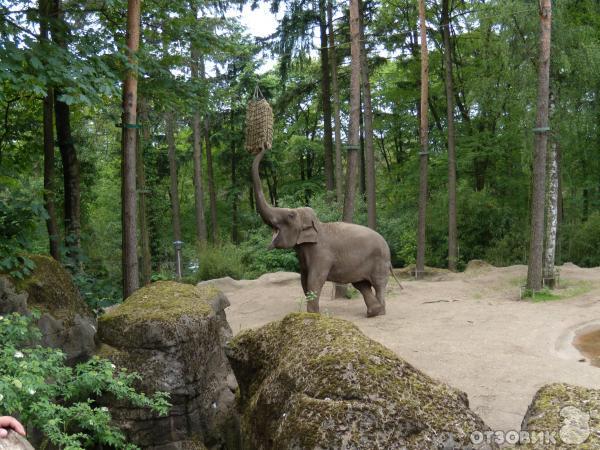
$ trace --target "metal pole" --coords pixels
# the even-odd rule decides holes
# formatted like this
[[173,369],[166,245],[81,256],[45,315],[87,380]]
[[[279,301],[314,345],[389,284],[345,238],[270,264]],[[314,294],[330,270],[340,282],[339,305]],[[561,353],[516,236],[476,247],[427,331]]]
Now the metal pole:
[[176,277],[179,282],[182,278],[182,259],[181,252],[183,244],[183,242],[181,241],[174,241],[173,244],[175,248],[176,256]]

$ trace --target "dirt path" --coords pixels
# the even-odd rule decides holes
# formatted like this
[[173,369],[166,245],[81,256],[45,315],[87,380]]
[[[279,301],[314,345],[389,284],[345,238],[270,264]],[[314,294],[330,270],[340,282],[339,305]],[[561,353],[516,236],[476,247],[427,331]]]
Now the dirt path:
[[[566,382],[600,389],[600,369],[579,361],[582,357],[570,344],[577,330],[600,322],[600,268],[584,269],[568,264],[560,268],[563,283],[579,294],[567,299],[536,303],[519,301],[519,285],[526,275],[526,267],[484,268],[459,274],[442,274],[425,281],[403,281],[404,290],[400,290],[392,279],[388,286],[387,315],[370,319],[365,318],[366,309],[361,296],[351,299],[331,299],[332,284],[325,285],[321,301],[321,312],[352,321],[367,335],[383,344],[429,375],[468,393],[471,406],[494,430],[520,429],[521,420],[536,390],[545,383]],[[298,274],[278,273],[268,274],[255,281],[222,280],[216,283],[227,295],[231,303],[226,314],[234,333],[281,318],[290,312],[298,311],[302,294]]]

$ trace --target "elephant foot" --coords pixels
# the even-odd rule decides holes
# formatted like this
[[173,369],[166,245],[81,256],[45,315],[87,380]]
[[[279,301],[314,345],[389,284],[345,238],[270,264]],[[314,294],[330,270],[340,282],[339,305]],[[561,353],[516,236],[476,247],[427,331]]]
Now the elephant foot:
[[377,316],[384,315],[386,314],[385,305],[377,305],[367,310],[367,316],[368,318]]
[[314,304],[314,301],[309,301],[311,302],[307,302],[307,312],[312,313],[319,313],[319,306],[318,304]]

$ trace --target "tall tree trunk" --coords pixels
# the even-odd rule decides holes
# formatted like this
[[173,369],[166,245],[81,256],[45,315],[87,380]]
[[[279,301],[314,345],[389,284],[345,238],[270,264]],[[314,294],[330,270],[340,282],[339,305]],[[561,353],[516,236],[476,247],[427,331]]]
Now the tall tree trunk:
[[376,189],[375,166],[374,148],[373,127],[373,112],[371,98],[371,90],[369,76],[368,62],[366,50],[365,39],[364,24],[362,19],[364,16],[362,9],[362,2],[359,0],[359,6],[361,10],[359,25],[360,25],[360,34],[361,50],[360,54],[361,76],[363,98],[364,114],[365,165],[366,187],[367,217],[367,223],[370,228],[376,229]]
[[[56,135],[63,165],[64,199],[64,213],[65,235],[66,244],[69,249],[68,254],[75,264],[79,264],[80,240],[80,219],[81,215],[80,196],[80,175],[79,164],[75,147],[72,138],[70,120],[70,108],[66,103],[60,100],[61,92],[59,88],[54,89],[54,107]],[[49,22],[49,27],[52,35],[52,39],[59,47],[66,48],[67,44],[66,38],[67,26],[63,16],[61,0],[52,0],[51,20]]]
[[419,0],[419,13],[421,48],[421,92],[420,115],[420,142],[421,146],[420,157],[420,173],[419,196],[418,222],[417,241],[417,252],[415,276],[418,279],[422,277],[424,273],[425,259],[426,235],[426,211],[428,184],[427,178],[428,166],[428,78],[429,70],[426,31],[425,4],[424,0]]
[[338,84],[337,65],[337,57],[336,53],[333,20],[333,9],[332,0],[327,0],[327,15],[329,32],[328,35],[330,51],[329,60],[331,71],[331,78],[333,94],[334,125],[335,129],[335,176],[336,198],[338,202],[341,202],[343,197],[343,175],[341,147],[341,131],[340,108],[339,88]]
[[238,190],[237,167],[236,142],[234,125],[235,119],[234,110],[234,106],[232,103],[230,111],[230,141],[231,163],[231,178],[232,192],[231,199],[232,203],[231,238],[234,244],[239,244],[239,227],[238,206],[239,194]]
[[138,216],[140,236],[141,260],[141,279],[142,285],[147,285],[151,282],[152,268],[149,228],[148,223],[147,193],[144,160],[144,150],[150,140],[150,125],[148,115],[148,106],[145,98],[139,97],[138,101],[140,112],[140,122],[142,125],[142,139],[138,139],[138,149],[136,165],[138,192],[139,190],[138,205]]
[[76,150],[72,138],[70,120],[70,109],[68,105],[59,99],[61,94],[60,90],[56,89],[54,93],[55,124],[58,144],[60,150],[63,168],[64,194],[64,216],[66,245],[68,248],[68,256],[73,259],[75,264],[78,264],[79,253],[80,249],[80,207],[80,170]]
[[212,150],[210,136],[210,123],[207,116],[204,121],[204,131],[207,166],[207,180],[209,192],[209,201],[211,225],[211,242],[214,244],[217,240],[217,214],[216,193],[214,176],[213,171]]
[[359,182],[361,196],[364,202],[366,199],[366,177],[365,166],[366,168],[365,159],[365,149],[364,126],[363,101],[361,92],[360,124],[359,129],[359,139],[360,143],[359,158],[359,175],[360,184]]
[[[202,169],[201,116],[198,107],[194,112],[192,120],[193,157],[194,173],[195,214],[196,224],[196,240],[201,243],[206,242],[207,238],[207,233],[204,209],[204,199]],[[191,57],[191,74],[193,79],[197,79],[199,76],[198,60],[200,56],[198,50],[192,46]]]
[[549,78],[551,31],[551,0],[540,0],[540,48],[538,68],[538,87],[537,110],[533,167],[533,183],[531,221],[531,234],[527,282],[527,288],[533,291],[541,290],[542,286],[542,276],[544,229],[544,209],[546,169],[546,159],[548,135],[549,101]]
[[350,0],[350,24],[351,46],[351,68],[350,91],[350,116],[348,136],[348,158],[343,215],[343,221],[348,222],[353,222],[355,197],[356,193],[356,174],[360,134],[359,128],[360,126],[360,33],[359,14],[360,16],[359,0]]
[[122,261],[123,283],[123,297],[127,298],[139,288],[139,270],[137,254],[137,223],[136,169],[137,135],[137,59],[136,54],[139,48],[140,30],[140,0],[128,0],[127,31],[128,62],[135,68],[128,70],[123,89],[123,118],[122,125],[123,129],[122,162]]
[[[232,138],[231,143],[231,175],[232,191],[231,202],[232,200],[231,208],[232,206],[231,235],[232,243],[239,244],[239,228],[238,205],[238,201],[239,197],[238,192],[237,167],[237,159],[235,142]],[[232,128],[233,126],[233,112],[232,115]],[[231,131],[233,135],[233,129]]]
[[333,154],[331,104],[330,81],[330,66],[327,37],[326,0],[319,0],[318,4],[319,8],[320,41],[321,47],[320,52],[321,74],[321,89],[324,128],[324,168],[327,193],[333,193],[335,180],[334,175]]
[[174,113],[172,111],[168,111],[165,115],[166,137],[168,149],[168,153],[170,180],[170,191],[169,191],[171,203],[173,234],[174,241],[182,241],[180,207],[178,191],[177,163],[176,158],[175,127]]
[[448,267],[452,272],[457,270],[458,251],[457,236],[456,185],[456,157],[455,140],[454,117],[454,95],[452,49],[451,51],[450,30],[449,0],[443,0],[442,5],[442,19],[441,24],[444,50],[445,80],[447,107],[447,129],[448,135],[447,139],[448,159]]
[[[49,250],[50,254],[54,259],[59,260],[60,256],[59,249],[59,232],[54,201],[54,178],[55,148],[53,126],[54,128],[53,117],[53,89],[48,87],[46,96],[43,101],[43,137],[44,159],[44,195],[43,193],[44,206],[47,212],[48,216],[46,223],[49,239]],[[49,0],[40,0],[39,4],[40,20],[40,41],[47,43],[49,39],[49,26],[48,21],[50,20],[51,6]]]
[[548,149],[548,191],[546,207],[546,243],[543,274],[544,278],[548,287],[554,288],[555,284],[555,263],[558,221],[558,189],[559,185],[558,178],[558,165],[557,154],[558,142],[554,139]]

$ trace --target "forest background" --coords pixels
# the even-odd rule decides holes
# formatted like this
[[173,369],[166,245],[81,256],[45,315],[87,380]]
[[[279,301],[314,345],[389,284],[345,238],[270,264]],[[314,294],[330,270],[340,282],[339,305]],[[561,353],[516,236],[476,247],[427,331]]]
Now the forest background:
[[[142,8],[138,85],[138,124],[138,167],[140,281],[174,278],[174,241],[183,240],[185,279],[191,281],[226,276],[246,278],[277,270],[298,270],[295,255],[289,251],[266,251],[271,235],[254,210],[250,171],[252,157],[244,149],[245,108],[257,85],[273,107],[275,118],[274,144],[261,168],[268,199],[277,206],[312,206],[322,221],[341,220],[343,179],[349,109],[350,37],[347,4],[323,1],[272,1],[270,9],[282,18],[274,35],[254,39],[229,12],[244,7],[244,2],[144,0]],[[125,45],[127,3],[119,0],[42,0],[38,3],[1,0],[0,17],[0,265],[17,274],[28,272],[26,253],[52,253],[70,268],[86,299],[98,307],[121,299],[121,195],[122,81],[131,67]],[[425,259],[428,266],[448,267],[448,130],[443,29],[449,29],[456,141],[458,269],[472,259],[484,259],[495,265],[526,263],[529,249],[532,176],[539,40],[539,2],[520,0],[438,0],[426,2],[429,57],[429,181]],[[559,174],[557,262],[571,261],[582,266],[600,266],[600,102],[600,6],[594,0],[558,0],[553,3],[552,22],[550,139],[558,150]],[[361,12],[372,102],[376,197],[376,228],[390,244],[394,267],[415,263],[419,178],[420,52],[417,2],[406,0],[364,1]],[[369,183],[367,127],[361,126],[357,202],[353,222],[367,224],[366,192]],[[266,73],[258,69],[266,58],[276,61]],[[48,128],[57,133],[48,146]],[[339,104],[340,127],[333,120]],[[341,165],[334,159],[338,144]]]

